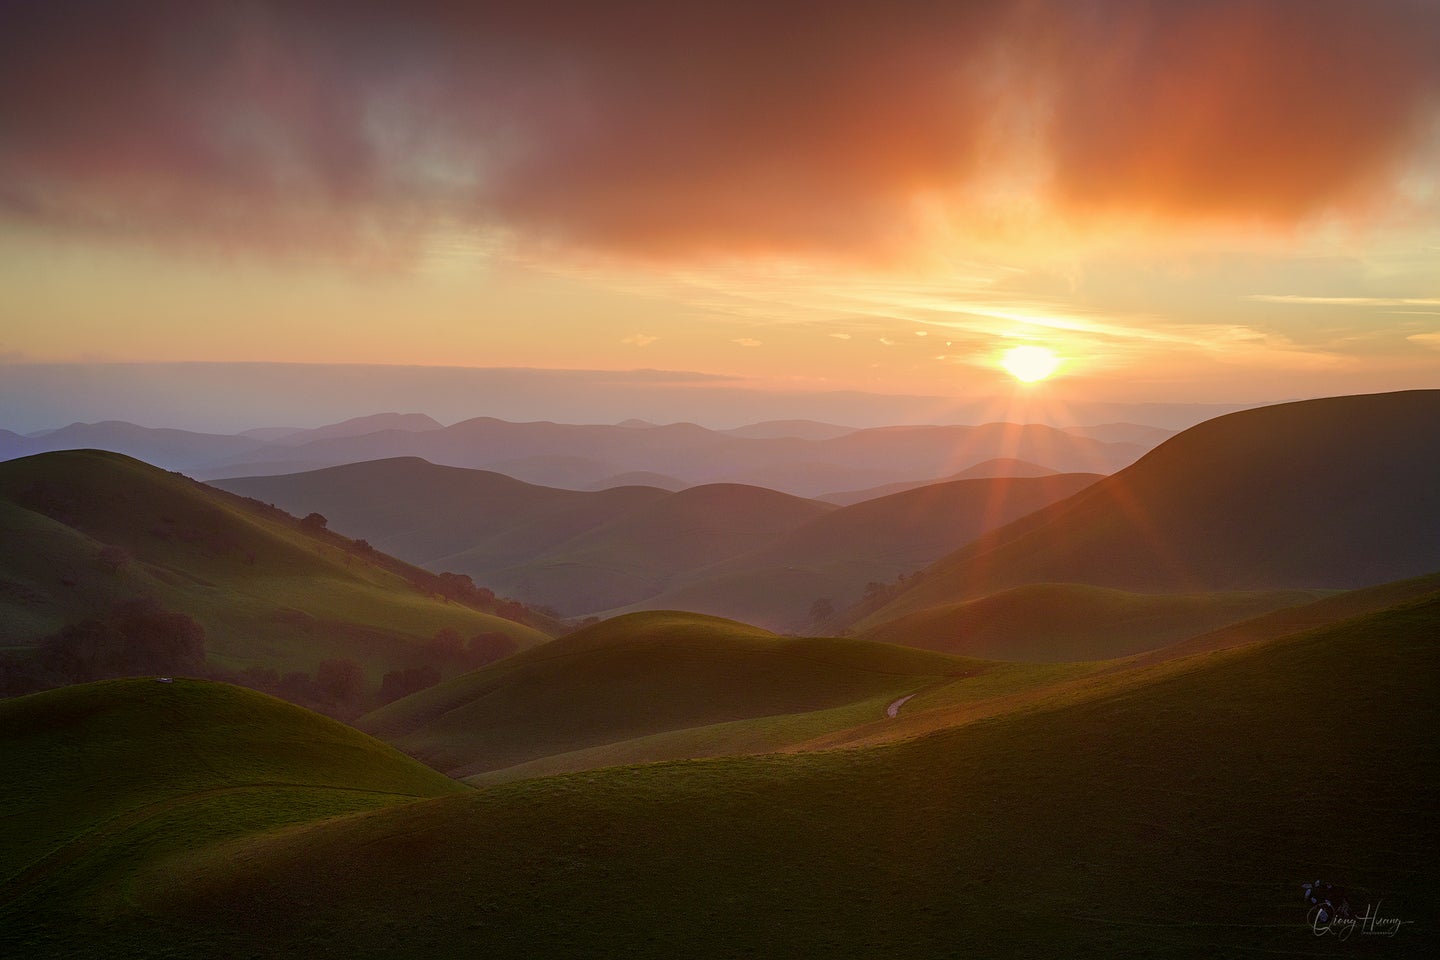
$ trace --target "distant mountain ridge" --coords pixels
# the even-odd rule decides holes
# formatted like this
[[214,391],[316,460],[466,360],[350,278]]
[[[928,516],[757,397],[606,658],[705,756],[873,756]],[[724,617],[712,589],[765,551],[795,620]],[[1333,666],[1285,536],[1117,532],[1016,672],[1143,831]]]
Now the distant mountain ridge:
[[913,480],[887,484],[863,490],[835,492],[816,497],[821,500],[843,506],[939,483],[981,478],[1034,477],[1052,475],[1060,472],[1047,467],[1013,458],[1002,457],[984,461],[949,476],[932,479]]
[[[1141,445],[1102,442],[1039,425],[991,424],[976,426],[874,428],[820,440],[785,438],[754,439],[731,436],[689,423],[649,427],[520,423],[477,417],[443,429],[414,433],[383,432],[307,443],[278,453],[272,448],[264,451],[270,473],[288,458],[302,465],[351,463],[400,456],[417,456],[437,464],[501,470],[523,469],[526,481],[551,486],[585,486],[620,472],[647,471],[674,477],[687,483],[741,483],[804,496],[926,477],[942,477],[1003,454],[1064,472],[1112,472],[1145,452]],[[242,476],[249,455],[201,471],[201,477]],[[561,457],[547,472],[546,457]],[[596,462],[586,474],[583,461]]]
[[1148,449],[1144,443],[1100,440],[1037,424],[988,423],[975,426],[908,426],[859,429],[808,421],[780,421],[716,431],[690,423],[650,424],[631,420],[622,425],[523,423],[480,417],[445,426],[422,414],[381,414],[308,430],[263,427],[234,436],[148,428],[122,422],[76,423],[32,438],[0,433],[0,460],[64,449],[107,449],[204,479],[281,474],[394,457],[416,456],[437,464],[498,471],[538,485],[584,490],[613,485],[609,478],[651,474],[663,478],[667,488],[729,482],[764,487],[804,497],[954,477],[979,464],[998,458],[1021,460],[1055,472],[1109,473],[1130,463]]

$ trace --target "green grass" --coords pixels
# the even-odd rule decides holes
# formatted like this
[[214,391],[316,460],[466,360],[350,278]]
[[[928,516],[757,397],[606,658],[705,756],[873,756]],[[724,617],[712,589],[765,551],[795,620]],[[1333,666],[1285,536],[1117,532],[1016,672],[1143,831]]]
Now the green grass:
[[[857,705],[862,714],[882,718],[888,701],[954,675],[982,670],[981,665],[925,651],[839,638],[785,638],[736,622],[686,613],[654,612],[615,618],[398,701],[360,719],[360,727],[453,775],[466,776],[572,753],[569,763],[592,764],[604,759],[648,760],[701,755],[738,748],[771,749],[856,721],[846,712],[809,717],[793,731],[794,716]],[[701,730],[748,720],[745,730]]]
[[[0,833],[0,886],[8,897],[56,877],[73,876],[84,851],[94,846],[105,850],[116,836],[127,835],[157,816],[177,816],[181,807],[203,839],[411,799],[457,792],[458,785],[395,750],[345,725],[259,693],[222,684],[188,680],[164,683],[148,678],[87,683],[0,702],[0,751],[6,770],[0,789],[4,828]],[[217,819],[219,806],[236,813]],[[193,843],[194,829],[181,832]]]
[[[93,891],[56,888],[0,915],[0,926],[26,956],[662,957],[1279,956],[1433,956],[1435,921],[1431,873],[1440,844],[1440,756],[1434,748],[1440,656],[1440,595],[1313,633],[1156,666],[1151,680],[1087,702],[1011,715],[878,748],[627,767],[521,782],[179,849],[176,823],[145,839],[171,845],[135,864],[138,836],[95,865],[144,882],[122,903]],[[1383,902],[1385,915],[1414,921],[1393,939],[1340,943],[1315,937],[1305,925],[1300,883],[1318,878],[1344,887],[1357,903]]]
[[860,633],[866,639],[938,650],[960,656],[1036,662],[1097,660],[1126,656],[1157,648],[1281,608],[1298,606],[1319,599],[1315,591],[1254,591],[1195,594],[1141,594],[1079,584],[1036,584],[1010,589],[976,600],[935,606],[885,622]]
[[[67,624],[107,612],[117,601],[147,595],[203,624],[210,658],[224,667],[269,666],[281,671],[312,671],[320,660],[344,657],[362,663],[374,684],[385,670],[409,664],[419,645],[444,627],[469,635],[493,631],[505,632],[526,646],[548,639],[539,631],[419,592],[405,579],[405,565],[346,552],[339,538],[313,534],[236,497],[120,455],[93,451],[66,451],[0,463],[0,534],[7,543],[0,562],[0,647],[23,647]],[[102,563],[101,550],[107,546],[123,548],[128,559],[115,570]]]

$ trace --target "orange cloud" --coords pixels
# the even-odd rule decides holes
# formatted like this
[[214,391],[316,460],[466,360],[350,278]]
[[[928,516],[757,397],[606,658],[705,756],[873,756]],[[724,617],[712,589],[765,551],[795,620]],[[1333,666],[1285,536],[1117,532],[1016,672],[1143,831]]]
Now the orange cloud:
[[1440,7],[1415,0],[1215,0],[1203,3],[1127,1],[906,4],[836,0],[825,3],[543,2],[438,0],[215,4],[157,0],[7,4],[0,51],[0,217],[130,239],[360,258],[407,257],[437,224],[651,256],[768,253],[871,253],[913,240],[916,197],[959,194],[1036,146],[1043,169],[1037,201],[1076,216],[1139,212],[1178,218],[1296,221],[1388,182],[1435,119],[1440,73]]
[[1101,3],[1070,6],[1052,36],[1055,101],[1050,137],[1058,198],[1082,209],[1138,208],[1175,216],[1256,218],[1289,221],[1372,189],[1415,147],[1435,115],[1440,84],[1440,7],[1410,2],[1353,3],[1348,0],[1216,0],[1203,3]]

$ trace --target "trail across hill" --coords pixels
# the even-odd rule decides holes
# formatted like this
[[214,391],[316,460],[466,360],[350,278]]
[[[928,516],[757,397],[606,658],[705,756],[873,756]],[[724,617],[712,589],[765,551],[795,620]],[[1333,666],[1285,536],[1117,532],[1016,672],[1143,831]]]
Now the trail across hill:
[[901,707],[909,700],[913,698],[917,694],[913,693],[895,700],[886,707],[886,714],[888,718],[896,718]]

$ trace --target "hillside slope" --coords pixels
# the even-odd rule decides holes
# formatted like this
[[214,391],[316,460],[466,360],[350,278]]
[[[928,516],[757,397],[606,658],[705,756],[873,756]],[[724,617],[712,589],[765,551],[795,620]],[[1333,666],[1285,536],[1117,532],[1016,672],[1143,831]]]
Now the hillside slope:
[[683,609],[729,617],[773,629],[803,632],[815,628],[812,606],[819,600],[840,608],[862,595],[869,583],[883,583],[919,569],[989,531],[1074,494],[1101,478],[1093,474],[1066,474],[1027,478],[972,479],[933,484],[857,503],[826,513],[777,536],[763,548],[677,575],[667,590],[627,609]]
[[1052,475],[1060,471],[1013,458],[996,458],[981,462],[949,476],[933,479],[907,481],[887,484],[867,489],[829,493],[815,498],[822,501],[845,506],[934,484],[960,480],[1018,477],[1038,477]]
[[1072,498],[1001,529],[935,564],[922,580],[879,610],[860,611],[862,628],[932,606],[966,600],[1027,583],[1079,583],[1149,592],[1192,592],[1300,588],[1355,588],[1440,570],[1440,431],[1440,391],[1410,391],[1280,404],[1224,416],[1185,430],[1129,467]]
[[[215,843],[193,824],[159,824],[148,839],[165,845],[136,863],[134,845],[107,844],[87,867],[135,896],[117,905],[97,891],[59,883],[0,910],[0,924],[29,957],[74,956],[101,943],[112,955],[243,955],[313,956],[318,946],[347,957],[709,957],[1044,956],[1210,958],[1219,955],[1333,956],[1354,945],[1316,937],[1301,883],[1319,880],[1343,892],[1357,917],[1367,904],[1402,923],[1376,947],[1388,957],[1433,955],[1431,870],[1440,842],[1440,763],[1432,744],[1440,706],[1433,694],[1440,677],[1440,597],[1432,597],[1330,629],[1157,667],[1150,680],[1098,698],[1036,709],[879,748],[633,767],[511,784]],[[1342,749],[1365,731],[1363,749]]]
[[[0,903],[55,882],[123,901],[131,891],[106,889],[104,874],[89,874],[87,854],[114,842],[133,843],[158,821],[198,828],[206,840],[428,797],[456,794],[464,788],[390,747],[340,723],[260,693],[206,681],[135,679],[83,684],[0,702],[0,755],[7,769],[0,788],[7,829],[0,831]],[[142,843],[128,849],[144,858],[159,855],[167,847],[150,848]]]
[[[869,700],[868,715],[883,716],[886,700],[949,676],[976,672],[983,666],[928,652],[853,640],[784,638],[731,620],[661,611],[611,619],[386,706],[358,721],[361,728],[454,776],[467,776],[540,759],[667,732],[729,723],[733,721],[814,712]],[[658,743],[646,760],[710,754],[709,749]]]
[[411,457],[357,463],[301,473],[211,481],[212,486],[274,504],[293,513],[322,512],[335,529],[365,538],[378,548],[415,564],[454,570],[487,582],[490,575],[528,559],[637,507],[666,497],[666,491],[636,485],[592,493],[535,486],[496,472],[441,466]]
[[1239,591],[1202,594],[1141,594],[1078,584],[1030,584],[972,600],[931,607],[884,622],[859,634],[866,639],[940,651],[959,656],[1034,662],[1088,661],[1123,657],[1177,643],[1218,628],[1248,620],[1279,609],[1300,606],[1317,599],[1316,593],[1301,591]]
[[216,663],[234,669],[261,665],[280,671],[312,671],[321,660],[339,658],[358,661],[375,684],[384,670],[409,665],[420,645],[447,627],[465,636],[499,631],[523,647],[547,640],[538,630],[456,603],[446,603],[414,582],[430,575],[275,511],[118,454],[69,450],[0,463],[0,535],[7,547],[0,555],[0,647],[23,648],[71,623],[108,614],[118,604],[144,596],[195,619],[205,629],[207,652]]
[[322,512],[336,529],[368,540],[378,548],[431,569],[461,572],[500,592],[552,607],[569,617],[594,613],[652,597],[682,573],[757,549],[835,507],[765,489],[741,485],[709,484],[672,492],[645,486],[625,486],[590,492],[535,486],[495,472],[439,466],[414,457],[352,464],[299,474],[216,481],[215,486],[279,505],[295,513]]

